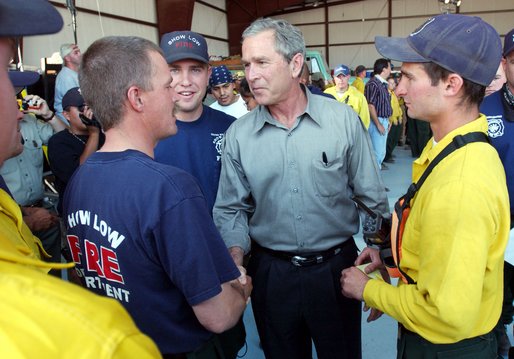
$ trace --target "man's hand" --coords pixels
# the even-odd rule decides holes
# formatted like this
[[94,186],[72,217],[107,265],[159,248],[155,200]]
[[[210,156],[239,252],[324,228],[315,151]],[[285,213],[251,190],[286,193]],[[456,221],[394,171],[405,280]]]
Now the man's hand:
[[383,125],[380,123],[378,123],[377,128],[381,135],[387,135],[387,132]]
[[342,294],[347,297],[363,301],[363,294],[366,283],[371,279],[360,270],[355,267],[351,267],[343,270],[342,272],[340,280],[342,290]]
[[50,120],[53,116],[53,112],[50,110],[48,105],[45,100],[40,97],[36,95],[27,95],[24,99],[25,102],[29,104],[29,108],[26,110],[24,110],[24,113],[30,113],[41,116],[46,120]]
[[252,278],[246,275],[246,271],[242,266],[238,266],[238,268],[241,272],[241,276],[237,279],[230,282],[230,285],[235,289],[240,292],[244,299],[247,304],[248,304],[251,293],[253,289]]
[[99,134],[100,132],[100,127],[101,127],[99,123],[94,117],[94,115],[92,109],[86,105],[84,108],[81,118],[82,122],[86,125],[89,135],[94,134]]
[[368,323],[376,320],[380,318],[383,314],[380,310],[373,308],[368,307],[365,303],[363,310],[365,312],[366,312],[370,309],[371,309],[370,313],[367,319],[367,321]]
[[356,266],[367,263],[369,264],[365,269],[365,273],[368,274],[378,269],[380,270],[383,269],[383,264],[381,260],[379,250],[374,248],[366,247],[360,254],[357,258],[355,262]]
[[43,231],[48,229],[57,224],[59,220],[58,216],[52,213],[45,208],[35,207],[23,207],[22,210],[24,220],[27,225],[32,232]]
[[240,247],[234,246],[236,247],[232,247],[228,248],[229,252],[231,255],[236,265],[242,267],[243,263],[244,253],[243,249]]

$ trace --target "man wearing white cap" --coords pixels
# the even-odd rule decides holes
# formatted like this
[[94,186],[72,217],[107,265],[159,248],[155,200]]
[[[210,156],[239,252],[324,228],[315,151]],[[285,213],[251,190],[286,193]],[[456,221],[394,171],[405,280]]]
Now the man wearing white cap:
[[54,100],[54,107],[56,114],[64,123],[68,124],[68,121],[63,114],[62,99],[69,89],[79,87],[78,72],[81,60],[81,53],[79,47],[75,44],[63,44],[60,49],[60,55],[63,60],[63,65],[56,78]]
[[[480,18],[455,14],[446,14],[431,18],[406,38],[376,37],[377,51],[385,57],[402,62],[402,78],[396,90],[398,95],[403,97],[410,116],[430,123],[434,135],[413,165],[413,183],[405,196],[395,206],[395,214],[399,220],[393,223],[392,245],[394,264],[388,267],[398,270],[401,279],[396,287],[377,279],[371,279],[355,267],[342,271],[341,280],[343,295],[365,301],[368,306],[380,310],[396,319],[400,324],[397,358],[496,358],[496,340],[492,331],[498,321],[502,305],[503,256],[509,233],[510,220],[508,196],[504,169],[496,151],[487,141],[487,120],[478,107],[484,96],[485,88],[494,76],[501,58],[501,42],[497,32]],[[367,274],[380,266],[376,249],[366,248],[358,258],[356,265],[372,259],[373,263],[365,268]]]

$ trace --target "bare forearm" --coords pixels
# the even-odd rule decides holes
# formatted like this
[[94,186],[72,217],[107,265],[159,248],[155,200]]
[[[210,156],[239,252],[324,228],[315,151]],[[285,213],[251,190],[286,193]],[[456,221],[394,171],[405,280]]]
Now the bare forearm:
[[375,124],[378,127],[380,123],[378,119],[377,113],[375,108],[374,105],[370,104],[368,104],[369,108],[370,116],[371,119]]
[[230,247],[229,249],[229,253],[230,253],[234,261],[237,266],[242,266],[243,264],[244,252],[242,248],[240,247]]
[[59,132],[65,129],[69,128],[69,126],[68,126],[55,115],[47,122],[53,127],[55,133]]
[[251,279],[247,276],[247,284],[243,286],[238,280],[236,280],[222,284],[222,292],[214,297],[193,307],[196,316],[202,325],[208,330],[215,333],[221,333],[233,327],[241,317],[246,306],[247,301],[251,291]]
[[93,132],[89,134],[89,137],[87,142],[86,142],[84,150],[79,159],[81,165],[84,163],[91,154],[97,151],[99,142],[99,135],[100,137],[99,131],[97,132]]

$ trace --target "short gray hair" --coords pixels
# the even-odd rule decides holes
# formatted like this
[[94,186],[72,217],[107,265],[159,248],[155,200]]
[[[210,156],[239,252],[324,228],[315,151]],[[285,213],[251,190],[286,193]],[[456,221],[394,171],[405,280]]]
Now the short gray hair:
[[256,20],[246,28],[242,35],[242,42],[248,37],[254,36],[265,31],[270,30],[274,31],[275,43],[275,50],[285,58],[288,64],[296,54],[301,53],[305,59],[305,41],[302,33],[298,28],[286,21],[281,19],[276,20],[271,18],[261,18]]
[[88,105],[92,108],[96,118],[101,124],[104,131],[108,130],[120,122],[124,113],[124,105],[127,98],[128,89],[132,86],[136,86],[145,91],[152,91],[151,81],[154,71],[149,54],[153,51],[162,54],[161,49],[155,44],[148,40],[138,37],[110,36],[95,41],[83,55],[82,61],[79,71],[79,81],[83,97]]

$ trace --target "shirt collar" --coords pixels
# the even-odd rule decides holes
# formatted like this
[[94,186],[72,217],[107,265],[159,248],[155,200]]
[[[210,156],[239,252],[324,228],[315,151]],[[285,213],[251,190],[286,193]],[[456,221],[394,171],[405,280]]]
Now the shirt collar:
[[388,84],[388,82],[379,75],[377,74],[375,74],[374,77],[383,84],[389,85]]
[[[323,96],[312,94],[305,85],[301,84],[300,85],[307,98],[307,104],[305,109],[303,113],[299,115],[300,121],[306,118],[313,120],[316,124],[320,125],[320,121],[319,116],[323,111],[322,106],[319,101],[317,97],[321,97]],[[260,131],[267,123],[274,126],[279,127],[283,127],[277,120],[273,118],[267,106],[259,105],[256,110],[257,112],[257,123],[255,129],[255,133]]]
[[435,157],[458,135],[463,135],[472,132],[482,132],[487,134],[488,130],[488,123],[485,115],[481,114],[477,119],[462,126],[450,132],[439,141],[435,143],[433,137],[429,140],[420,157],[413,162],[413,179],[416,181],[420,177],[422,172]]

